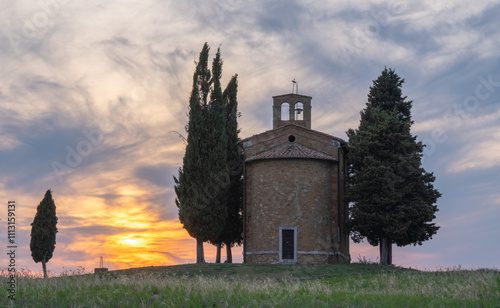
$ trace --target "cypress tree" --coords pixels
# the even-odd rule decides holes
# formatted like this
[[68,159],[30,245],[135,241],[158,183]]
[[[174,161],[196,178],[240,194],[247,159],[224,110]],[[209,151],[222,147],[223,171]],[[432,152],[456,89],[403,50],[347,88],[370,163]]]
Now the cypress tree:
[[232,264],[232,258],[231,247],[235,245],[241,245],[242,241],[243,223],[241,211],[243,203],[243,154],[242,149],[237,145],[240,140],[238,136],[239,132],[237,120],[238,116],[237,105],[238,105],[237,98],[237,74],[230,80],[223,94],[226,105],[226,111],[227,149],[229,173],[229,187],[227,205],[227,209],[228,213],[222,235],[222,241],[226,247],[227,262]]
[[212,86],[210,97],[209,111],[206,116],[208,121],[207,143],[210,144],[207,155],[207,163],[212,171],[208,174],[212,184],[208,188],[209,206],[212,210],[210,214],[210,219],[213,226],[209,236],[209,242],[217,246],[217,250],[216,263],[220,263],[221,237],[227,215],[227,200],[229,185],[229,175],[227,161],[227,145],[226,122],[226,112],[221,85],[220,79],[222,75],[222,61],[219,48],[212,63]]
[[438,209],[435,203],[441,194],[433,187],[434,175],[425,171],[421,166],[421,158],[424,145],[411,135],[411,102],[401,95],[401,88],[404,81],[392,70],[386,68],[370,89],[367,106],[361,113],[361,121],[357,130],[348,129],[349,145],[348,158],[349,168],[346,191],[346,201],[350,203],[350,219],[348,224],[355,242],[359,242],[365,237],[371,245],[380,247],[380,264],[392,264],[392,243],[402,246],[411,244],[416,245],[432,238],[439,228],[432,222]]
[[[223,183],[221,190],[226,194],[219,199],[225,201],[226,214],[223,230],[218,238],[211,242],[217,246],[216,263],[220,263],[221,251],[222,243],[226,246],[227,263],[232,263],[232,258],[231,247],[235,245],[241,245],[242,237],[243,222],[241,212],[243,200],[243,151],[238,147],[239,137],[238,138],[239,131],[237,121],[238,116],[237,105],[237,75],[233,75],[222,95],[222,100],[224,104],[225,113],[224,120],[225,125],[226,163],[225,177],[219,177],[219,182]],[[218,93],[216,83],[214,78],[214,93]],[[215,77],[217,71],[214,67],[212,71]],[[220,154],[221,158],[225,154]]]
[[37,212],[32,223],[30,244],[31,256],[36,263],[41,262],[43,270],[44,277],[47,278],[47,272],[46,265],[52,257],[55,249],[57,228],[56,226],[58,219],[56,215],[56,208],[50,189],[46,191],[46,192],[44,197],[37,208]]
[[205,115],[207,112],[207,107],[211,76],[208,66],[209,46],[205,43],[200,53],[193,77],[193,85],[189,102],[189,119],[186,128],[186,132],[188,133],[186,151],[183,159],[183,166],[179,170],[178,179],[174,175],[175,187],[174,187],[177,197],[175,202],[179,210],[179,219],[183,226],[192,237],[196,239],[197,243],[197,263],[204,263],[204,259],[203,242],[208,240],[204,226],[204,218],[207,214],[208,209],[204,190],[207,183],[205,175],[209,172],[206,163],[203,158],[207,151],[204,141],[206,133]]
[[222,61],[219,48],[212,64],[212,73],[208,68],[209,46],[205,43],[195,70],[190,100],[189,122],[186,128],[188,134],[186,151],[183,161],[183,167],[179,169],[179,178],[174,177],[176,197],[176,204],[179,209],[179,219],[189,234],[197,240],[197,263],[204,262],[203,249],[203,242],[209,242],[220,247],[221,237],[227,216],[227,204],[229,184],[229,173],[227,158],[226,109],[220,82],[220,78],[222,74]]

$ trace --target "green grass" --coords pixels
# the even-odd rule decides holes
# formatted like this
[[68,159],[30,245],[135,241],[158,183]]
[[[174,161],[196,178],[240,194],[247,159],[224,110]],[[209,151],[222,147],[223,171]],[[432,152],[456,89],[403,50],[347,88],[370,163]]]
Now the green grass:
[[[35,278],[28,273],[19,278],[15,307],[447,307],[500,307],[500,272],[496,270],[472,270],[454,269],[432,272],[425,272],[395,267],[385,267],[374,264],[296,265],[209,264],[189,264],[166,267],[151,267],[122,270],[98,274],[71,275],[47,279]],[[0,307],[9,307],[5,289],[1,289]]]

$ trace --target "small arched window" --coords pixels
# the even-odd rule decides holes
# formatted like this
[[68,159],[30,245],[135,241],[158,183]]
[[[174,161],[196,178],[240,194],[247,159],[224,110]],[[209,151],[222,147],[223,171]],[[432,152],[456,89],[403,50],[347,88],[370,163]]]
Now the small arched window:
[[299,102],[300,103],[296,103],[294,108],[295,120],[303,120],[303,113],[304,109],[303,104]]
[[289,117],[290,116],[289,113],[290,108],[289,104],[285,102],[281,104],[281,120],[287,121],[290,120]]

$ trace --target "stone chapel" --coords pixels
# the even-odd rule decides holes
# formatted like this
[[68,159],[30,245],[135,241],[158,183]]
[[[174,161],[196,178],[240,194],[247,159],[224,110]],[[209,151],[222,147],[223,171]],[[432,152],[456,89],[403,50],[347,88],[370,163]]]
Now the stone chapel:
[[346,142],[340,138],[311,129],[311,97],[293,93],[273,97],[273,129],[250,137],[240,141],[244,151],[244,171],[245,185],[243,214],[244,220],[244,234],[243,259],[245,263],[291,263],[310,264],[344,262],[350,262],[349,247],[349,234],[344,229],[348,214],[347,205],[342,202],[345,187],[344,178],[346,163],[344,146]]

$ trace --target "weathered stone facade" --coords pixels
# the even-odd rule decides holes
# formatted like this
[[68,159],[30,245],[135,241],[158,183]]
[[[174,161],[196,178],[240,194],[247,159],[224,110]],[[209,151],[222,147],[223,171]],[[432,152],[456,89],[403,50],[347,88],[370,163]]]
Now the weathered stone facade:
[[[342,148],[343,140],[311,129],[311,97],[295,94],[274,96],[273,113],[273,125],[274,129],[248,138],[242,141],[245,153],[245,193],[244,218],[244,262],[251,263],[329,263],[349,260],[349,241],[348,234],[344,229],[344,224],[347,217],[347,208],[343,203],[345,162]],[[289,112],[292,120],[284,121],[280,119],[281,111],[278,107],[288,101],[292,110],[297,102],[303,103],[303,119],[297,120]]]

